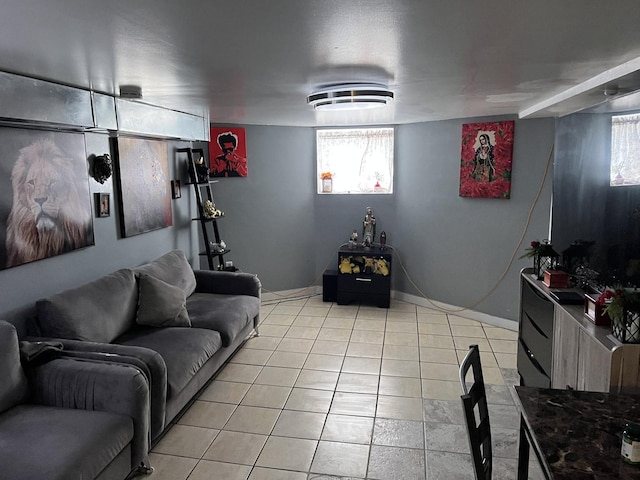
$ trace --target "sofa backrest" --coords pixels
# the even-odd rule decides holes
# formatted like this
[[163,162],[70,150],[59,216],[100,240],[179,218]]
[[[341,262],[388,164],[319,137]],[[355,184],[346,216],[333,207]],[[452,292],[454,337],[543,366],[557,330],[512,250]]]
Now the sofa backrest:
[[29,394],[28,383],[20,362],[19,346],[17,333],[15,327],[7,322],[0,321],[0,413],[1,413],[25,401]]
[[185,253],[181,250],[173,250],[150,262],[133,269],[136,274],[144,273],[161,280],[171,285],[181,288],[185,292],[185,297],[189,297],[195,290],[196,286],[196,281],[194,273],[186,258]]
[[41,336],[107,343],[111,342],[134,326],[137,308],[138,290],[134,273],[132,269],[122,269],[98,279],[40,300],[36,301],[36,322]]

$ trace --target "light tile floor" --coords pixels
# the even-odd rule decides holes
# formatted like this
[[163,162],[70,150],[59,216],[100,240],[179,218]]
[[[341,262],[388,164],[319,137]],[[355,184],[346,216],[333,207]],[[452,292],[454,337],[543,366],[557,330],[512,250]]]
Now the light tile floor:
[[[494,480],[515,480],[519,417],[508,389],[517,382],[516,361],[516,332],[395,300],[389,309],[360,305],[337,306],[316,297],[262,306],[260,336],[250,338],[151,452],[151,462],[156,471],[147,478],[154,480],[304,480],[337,479],[470,480],[474,479],[462,412],[457,368],[470,344],[479,344],[490,409],[494,457]],[[542,478],[538,466],[532,463],[530,479]]]

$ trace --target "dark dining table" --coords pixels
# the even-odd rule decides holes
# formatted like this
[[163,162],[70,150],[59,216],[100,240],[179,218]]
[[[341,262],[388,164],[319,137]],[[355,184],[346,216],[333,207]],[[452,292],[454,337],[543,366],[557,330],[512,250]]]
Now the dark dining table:
[[603,393],[516,386],[514,398],[520,411],[520,438],[517,480],[527,480],[530,449],[535,453],[546,479],[561,480],[571,480],[640,479],[640,465],[632,465],[624,461],[621,456],[622,435],[626,422],[640,423],[640,395],[619,393]]

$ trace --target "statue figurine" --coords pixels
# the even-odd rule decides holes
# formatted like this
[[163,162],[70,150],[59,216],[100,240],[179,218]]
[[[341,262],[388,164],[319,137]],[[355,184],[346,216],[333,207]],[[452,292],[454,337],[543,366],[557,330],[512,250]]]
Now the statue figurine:
[[386,248],[386,232],[384,231],[382,231],[380,235],[380,246],[381,250],[385,250]]
[[376,220],[373,214],[371,207],[367,207],[365,217],[363,221],[363,245],[366,247],[370,247],[374,243],[375,239],[375,230]]
[[349,249],[355,249],[356,245],[357,247],[358,235],[357,230],[354,229],[349,239],[348,246]]

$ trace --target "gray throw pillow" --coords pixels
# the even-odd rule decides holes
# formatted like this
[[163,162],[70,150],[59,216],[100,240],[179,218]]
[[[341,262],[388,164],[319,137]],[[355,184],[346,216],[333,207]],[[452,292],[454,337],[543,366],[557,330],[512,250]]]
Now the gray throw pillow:
[[25,401],[28,394],[28,383],[20,362],[19,346],[17,334],[15,327],[7,322],[0,320],[0,413],[1,413]]
[[136,320],[138,324],[143,325],[157,327],[168,327],[173,326],[186,327],[190,327],[191,323],[186,308],[186,299],[184,291],[180,288],[169,284],[150,275],[143,273],[139,274],[139,288],[138,311]]
[[196,289],[196,281],[194,273],[186,258],[185,253],[181,250],[173,250],[150,262],[133,269],[138,274],[146,273],[153,276],[171,285],[181,288],[184,292],[186,297],[190,296]]

